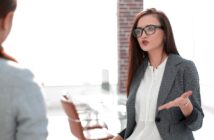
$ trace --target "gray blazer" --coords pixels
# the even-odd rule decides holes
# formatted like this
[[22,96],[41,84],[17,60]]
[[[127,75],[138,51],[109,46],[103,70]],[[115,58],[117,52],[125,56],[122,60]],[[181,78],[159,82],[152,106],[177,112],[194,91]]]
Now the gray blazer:
[[[190,98],[194,108],[192,113],[189,117],[185,118],[180,109],[177,107],[166,110],[158,111],[156,108],[156,117],[155,121],[159,132],[163,140],[194,140],[192,132],[200,128],[201,128],[203,120],[204,115],[203,111],[201,107],[201,102],[199,80],[198,73],[195,66],[193,62],[182,58],[178,55],[171,54],[168,58],[165,69],[161,85],[159,92],[157,103],[157,109],[161,105],[166,103],[178,97],[186,91],[191,90],[193,94]],[[146,69],[148,65],[148,59],[146,58],[141,66],[138,70],[134,78],[130,88],[129,95],[127,102],[127,127],[119,134],[126,139],[131,135],[134,130],[136,125],[135,118],[135,101],[136,93],[142,78],[143,78]]]

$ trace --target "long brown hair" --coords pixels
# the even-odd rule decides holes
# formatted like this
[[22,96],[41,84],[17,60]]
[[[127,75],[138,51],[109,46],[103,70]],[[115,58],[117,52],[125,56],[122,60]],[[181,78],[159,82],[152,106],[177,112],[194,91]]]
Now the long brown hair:
[[147,57],[147,52],[143,51],[140,47],[138,43],[137,38],[134,37],[132,33],[133,31],[137,26],[139,19],[146,15],[155,15],[159,21],[165,34],[164,50],[166,53],[167,54],[177,54],[179,55],[174,39],[173,32],[168,17],[161,11],[159,11],[154,8],[151,8],[144,11],[139,12],[135,17],[133,25],[131,29],[131,33],[129,37],[129,56],[128,61],[129,65],[128,66],[128,72],[127,89],[127,97],[129,94],[129,92],[132,80],[133,80],[133,76],[135,75],[137,70],[142,63],[145,57]]
[[[17,4],[16,5],[16,0],[0,0],[0,19],[6,18],[5,17],[9,12],[14,11],[15,11]],[[13,61],[17,62],[16,59],[11,56],[5,52],[2,46],[1,45],[0,43],[0,57],[3,58]]]

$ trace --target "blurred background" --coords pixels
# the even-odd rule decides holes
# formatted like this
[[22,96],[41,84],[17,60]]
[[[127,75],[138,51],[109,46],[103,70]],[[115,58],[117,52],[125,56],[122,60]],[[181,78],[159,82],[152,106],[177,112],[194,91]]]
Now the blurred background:
[[[31,69],[44,87],[44,96],[47,104],[49,121],[49,139],[57,139],[63,136],[69,139],[71,138],[65,114],[63,112],[59,100],[61,94],[66,91],[70,93],[74,96],[82,95],[83,96],[102,93],[110,95],[110,106],[115,102],[122,101],[125,105],[124,83],[124,79],[126,71],[126,65],[127,61],[123,60],[127,53],[127,33],[123,33],[122,27],[126,27],[128,33],[134,14],[140,10],[153,7],[163,11],[167,14],[171,22],[174,33],[177,46],[181,56],[194,61],[198,69],[201,85],[202,104],[205,111],[205,120],[203,128],[195,133],[198,139],[203,138],[210,139],[213,135],[211,131],[213,127],[214,108],[213,100],[214,98],[214,68],[213,64],[214,56],[214,43],[212,39],[212,35],[214,31],[212,15],[214,11],[210,0],[200,0],[196,1],[192,0],[184,1],[186,0],[134,0],[129,3],[125,0],[80,0],[76,1],[66,0],[18,0],[18,5],[14,20],[13,30],[4,45],[5,49],[21,63]],[[127,20],[121,20],[124,13],[132,16]],[[119,131],[123,125],[116,128],[111,128],[113,132]]]

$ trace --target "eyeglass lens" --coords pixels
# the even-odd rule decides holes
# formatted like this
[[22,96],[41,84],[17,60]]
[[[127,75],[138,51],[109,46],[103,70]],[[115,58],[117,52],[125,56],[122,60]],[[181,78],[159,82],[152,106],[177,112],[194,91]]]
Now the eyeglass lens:
[[135,37],[139,37],[142,36],[143,32],[144,31],[147,36],[150,35],[154,34],[156,30],[156,28],[162,28],[159,26],[153,25],[149,25],[143,28],[137,27],[139,28],[134,29],[133,34]]

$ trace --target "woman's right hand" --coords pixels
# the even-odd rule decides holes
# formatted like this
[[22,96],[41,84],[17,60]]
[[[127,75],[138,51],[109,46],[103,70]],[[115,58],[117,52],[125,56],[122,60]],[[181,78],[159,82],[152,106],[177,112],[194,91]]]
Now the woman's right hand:
[[123,138],[119,135],[116,136],[109,140],[123,140]]

